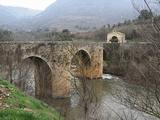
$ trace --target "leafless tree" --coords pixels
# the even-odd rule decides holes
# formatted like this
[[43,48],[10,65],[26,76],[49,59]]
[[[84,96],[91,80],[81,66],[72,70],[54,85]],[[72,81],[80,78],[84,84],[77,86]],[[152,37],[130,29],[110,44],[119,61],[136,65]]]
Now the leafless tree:
[[[159,5],[159,1],[155,0],[151,1],[146,0],[142,0],[144,3],[151,16],[150,20],[145,21],[139,26],[138,27],[140,33],[141,33],[142,37],[146,42],[143,44],[135,44],[135,46],[131,48],[130,52],[130,56],[128,68],[128,72],[126,74],[126,81],[135,85],[134,87],[133,87],[128,84],[124,84],[128,87],[125,88],[125,94],[123,91],[123,95],[119,90],[116,94],[123,104],[134,109],[141,111],[156,117],[160,119],[160,20],[157,15],[153,12],[151,7],[150,4],[154,2],[155,3]],[[135,1],[132,1],[134,7],[140,14],[140,10],[139,6],[137,6]]]

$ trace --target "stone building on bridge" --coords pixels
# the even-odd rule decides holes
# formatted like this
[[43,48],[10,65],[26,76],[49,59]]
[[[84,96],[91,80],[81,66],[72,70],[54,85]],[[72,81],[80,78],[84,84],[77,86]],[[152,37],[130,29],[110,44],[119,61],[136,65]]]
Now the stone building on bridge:
[[120,32],[113,31],[113,32],[108,33],[107,38],[107,43],[113,43],[111,42],[122,43],[126,43],[127,42],[125,36],[125,34]]

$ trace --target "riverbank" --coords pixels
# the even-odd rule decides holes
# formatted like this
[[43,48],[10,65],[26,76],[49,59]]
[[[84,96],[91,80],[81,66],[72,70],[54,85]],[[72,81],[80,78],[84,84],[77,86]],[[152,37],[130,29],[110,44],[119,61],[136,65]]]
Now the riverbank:
[[15,87],[15,86],[9,83],[8,81],[4,80],[0,80],[0,120],[37,120],[63,120],[63,119],[57,111],[50,107],[46,104],[42,102],[41,101],[34,98],[26,95]]

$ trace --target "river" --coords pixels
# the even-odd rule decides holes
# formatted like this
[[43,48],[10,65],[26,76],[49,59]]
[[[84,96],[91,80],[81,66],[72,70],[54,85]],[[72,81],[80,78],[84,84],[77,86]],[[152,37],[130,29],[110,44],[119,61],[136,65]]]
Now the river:
[[[103,75],[103,79],[93,80],[88,80],[85,84],[88,88],[88,92],[84,95],[82,91],[83,91],[82,87],[80,83],[80,80],[75,79],[77,88],[73,90],[71,95],[70,98],[64,99],[49,99],[45,100],[48,104],[52,106],[60,112],[61,112],[64,117],[68,120],[86,120],[84,119],[91,120],[158,120],[158,119],[139,111],[132,109],[128,108],[120,103],[118,99],[114,95],[117,91],[126,93],[123,91],[125,87],[124,82],[119,78],[115,76],[112,76],[108,74],[104,74],[106,75]],[[85,114],[84,110],[88,112]]]

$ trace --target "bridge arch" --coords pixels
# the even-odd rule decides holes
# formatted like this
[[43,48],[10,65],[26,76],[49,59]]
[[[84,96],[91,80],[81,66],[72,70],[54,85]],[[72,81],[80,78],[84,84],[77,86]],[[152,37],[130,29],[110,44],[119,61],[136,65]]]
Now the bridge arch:
[[71,60],[70,69],[73,76],[76,76],[81,77],[82,75],[82,71],[83,73],[85,69],[86,70],[90,68],[91,64],[91,57],[87,51],[83,49],[81,49],[77,51],[73,56]]
[[44,98],[51,97],[52,95],[52,70],[47,62],[42,58],[38,56],[28,56],[23,59],[19,68],[19,74],[18,78],[20,83],[19,82],[19,87],[28,94],[36,97],[41,99]]
[[118,43],[119,41],[118,37],[116,36],[112,36],[112,38],[110,40],[111,43]]
[[29,58],[36,57],[34,58],[38,58],[45,62],[51,70],[52,71],[53,71],[52,68],[51,63],[50,65],[50,61],[49,63],[48,60],[44,57],[43,57],[40,55],[25,55],[27,56],[23,56],[22,61],[23,64],[23,60],[24,61]]

